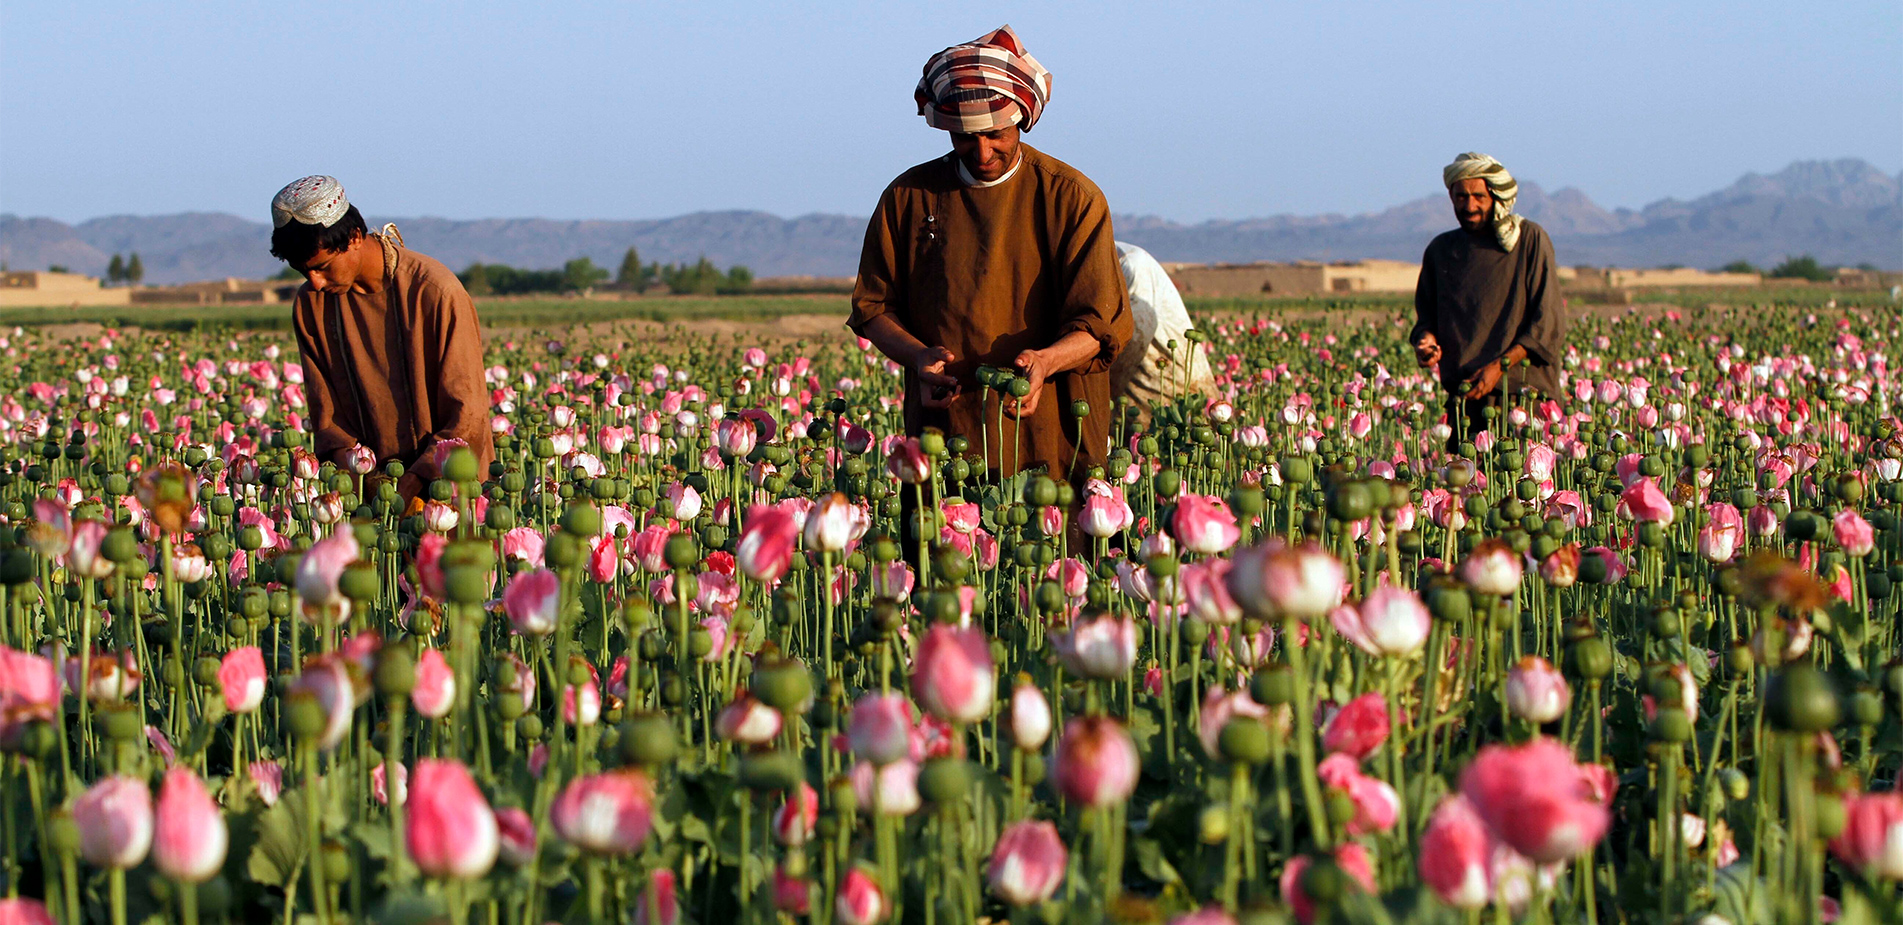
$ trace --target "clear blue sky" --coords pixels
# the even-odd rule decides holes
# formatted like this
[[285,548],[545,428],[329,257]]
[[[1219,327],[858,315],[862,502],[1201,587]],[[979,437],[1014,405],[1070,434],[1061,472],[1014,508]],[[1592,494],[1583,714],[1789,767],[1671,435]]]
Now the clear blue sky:
[[897,172],[945,150],[945,139],[916,116],[910,93],[927,55],[1009,21],[1055,77],[1052,106],[1028,140],[1096,178],[1116,211],[1189,219],[1373,210],[1437,191],[1439,167],[1461,150],[1484,150],[1548,189],[1575,185],[1609,208],[1696,195],[1800,159],[1859,156],[1892,173],[1903,166],[1903,2],[1868,0],[1815,4],[1662,0],[1632,3],[813,3],[176,3],[7,0],[0,8],[0,211],[75,221],[102,215],[214,210],[265,220],[270,194],[304,173],[334,173],[373,215],[645,219],[708,209],[865,213]]

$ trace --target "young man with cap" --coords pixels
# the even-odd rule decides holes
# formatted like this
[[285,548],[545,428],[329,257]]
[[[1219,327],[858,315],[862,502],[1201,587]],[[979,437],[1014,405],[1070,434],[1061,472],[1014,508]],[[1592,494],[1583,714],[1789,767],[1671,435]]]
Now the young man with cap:
[[468,446],[478,463],[476,478],[486,477],[494,452],[480,326],[471,299],[456,276],[440,262],[405,248],[392,224],[373,234],[337,179],[312,175],[285,186],[272,201],[272,253],[307,278],[294,297],[293,320],[301,356],[316,456],[357,472],[399,461],[405,470],[395,487],[406,505],[436,478],[455,447]]

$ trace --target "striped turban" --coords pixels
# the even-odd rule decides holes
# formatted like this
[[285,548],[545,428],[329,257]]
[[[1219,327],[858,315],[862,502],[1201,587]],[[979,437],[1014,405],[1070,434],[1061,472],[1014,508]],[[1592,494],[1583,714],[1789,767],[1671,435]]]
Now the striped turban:
[[1049,99],[1053,75],[1026,52],[1014,31],[1007,25],[972,42],[947,48],[928,59],[914,96],[920,113],[931,127],[958,133],[981,133],[1017,124],[1022,131],[1029,131],[1038,120]]
[[1492,223],[1498,241],[1504,250],[1512,252],[1520,236],[1522,218],[1512,212],[1517,196],[1517,183],[1503,165],[1493,157],[1477,152],[1468,152],[1460,155],[1443,170],[1444,183],[1450,189],[1460,181],[1476,178],[1484,179],[1493,199]]
[[286,186],[274,196],[271,206],[273,226],[280,229],[294,220],[303,224],[330,227],[346,214],[350,205],[340,182],[333,177],[314,175],[297,180]]

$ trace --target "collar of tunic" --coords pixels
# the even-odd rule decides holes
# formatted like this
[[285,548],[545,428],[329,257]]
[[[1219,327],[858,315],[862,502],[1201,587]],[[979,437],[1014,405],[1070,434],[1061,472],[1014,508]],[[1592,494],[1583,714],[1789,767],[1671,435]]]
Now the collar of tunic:
[[1015,164],[999,178],[992,181],[981,181],[977,179],[970,173],[962,159],[952,155],[959,179],[965,186],[973,188],[987,188],[997,186],[1005,183],[1012,179],[1021,168],[1024,162],[1024,157],[1021,151]]

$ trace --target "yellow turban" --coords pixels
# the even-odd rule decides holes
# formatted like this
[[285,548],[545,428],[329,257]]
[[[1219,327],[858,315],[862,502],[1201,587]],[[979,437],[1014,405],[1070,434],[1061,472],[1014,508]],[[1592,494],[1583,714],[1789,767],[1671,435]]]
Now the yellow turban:
[[1513,209],[1517,196],[1517,183],[1503,165],[1493,157],[1477,152],[1468,152],[1460,155],[1443,170],[1444,183],[1450,189],[1460,181],[1476,178],[1484,179],[1493,199],[1492,221],[1497,239],[1504,250],[1512,252],[1520,236],[1521,216],[1514,214]]

